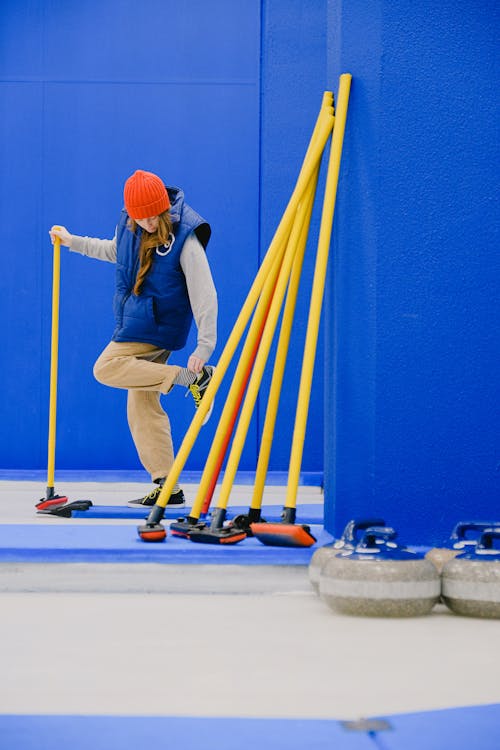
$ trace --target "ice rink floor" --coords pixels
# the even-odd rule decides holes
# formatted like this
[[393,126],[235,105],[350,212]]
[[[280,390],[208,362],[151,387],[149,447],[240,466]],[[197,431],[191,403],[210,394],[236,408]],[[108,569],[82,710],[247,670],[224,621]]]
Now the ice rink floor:
[[[439,604],[428,617],[401,620],[349,617],[333,614],[313,592],[307,577],[307,565],[235,565],[228,554],[227,563],[189,564],[114,562],[0,562],[0,665],[0,712],[6,722],[17,716],[190,717],[219,719],[351,720],[363,717],[381,717],[500,703],[500,686],[495,663],[500,652],[500,626],[498,621],[457,617]],[[133,535],[138,520],[68,519],[38,517],[33,506],[45,488],[37,482],[4,482],[0,482],[0,526],[8,536],[8,525],[77,526],[130,525]],[[131,483],[64,484],[70,498],[89,497],[106,505],[119,505],[140,494],[144,486]],[[323,499],[318,487],[300,487],[299,503],[315,505]],[[283,503],[284,488],[267,488],[265,502]],[[237,486],[231,502],[244,505],[248,502],[248,488]],[[276,740],[260,747],[296,747]],[[331,746],[350,748],[353,735],[345,734],[345,743]],[[379,748],[397,748],[380,735]],[[196,486],[183,486],[188,499],[194,497]],[[236,740],[226,747],[251,747]],[[197,747],[186,742],[163,747]],[[327,744],[314,744],[312,735],[310,748],[327,748]]]

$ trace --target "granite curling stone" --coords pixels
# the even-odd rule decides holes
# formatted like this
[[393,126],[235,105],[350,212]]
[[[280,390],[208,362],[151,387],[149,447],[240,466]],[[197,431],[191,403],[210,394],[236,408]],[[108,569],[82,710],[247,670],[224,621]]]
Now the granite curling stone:
[[320,573],[325,563],[331,555],[336,555],[348,549],[354,549],[360,538],[360,532],[375,526],[385,526],[385,521],[381,519],[352,519],[347,523],[341,536],[332,543],[319,548],[314,553],[311,559],[308,570],[309,574],[309,578],[315,592],[319,594]]
[[457,523],[453,529],[449,538],[442,547],[433,548],[426,553],[425,557],[433,563],[441,575],[444,566],[448,561],[454,558],[461,553],[472,548],[476,545],[481,534],[485,529],[493,527],[500,527],[500,522],[470,521],[462,521]]
[[409,617],[427,615],[440,597],[440,577],[434,565],[422,556],[398,545],[395,541],[397,534],[394,529],[387,527],[373,527],[366,530],[362,539],[353,550],[347,550],[329,558],[324,565],[320,575],[320,597],[335,611],[346,615],[379,617]]
[[500,618],[500,528],[496,526],[484,530],[476,546],[471,550],[465,552],[450,561],[444,566],[442,574],[442,597],[444,602],[450,610],[460,615],[485,618]]

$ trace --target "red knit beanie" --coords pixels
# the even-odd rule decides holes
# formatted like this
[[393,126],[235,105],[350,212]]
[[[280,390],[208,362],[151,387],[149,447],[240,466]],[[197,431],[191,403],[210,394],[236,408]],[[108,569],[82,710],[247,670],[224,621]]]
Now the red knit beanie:
[[156,216],[170,208],[170,202],[167,191],[161,179],[153,173],[141,170],[137,170],[132,176],[127,179],[124,188],[124,201],[127,212],[132,219],[144,219]]

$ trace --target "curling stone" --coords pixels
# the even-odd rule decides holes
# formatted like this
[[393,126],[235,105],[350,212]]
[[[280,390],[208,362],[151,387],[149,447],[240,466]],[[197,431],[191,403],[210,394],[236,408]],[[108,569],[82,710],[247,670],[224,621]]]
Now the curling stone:
[[358,520],[354,519],[349,521],[339,539],[334,540],[331,544],[321,547],[315,551],[311,559],[308,570],[309,574],[309,578],[315,592],[319,594],[320,573],[327,559],[332,555],[336,555],[345,550],[354,548],[359,539],[359,532],[374,526],[385,526],[385,521],[381,519],[362,519]]
[[425,557],[433,563],[441,575],[444,566],[447,562],[468,549],[473,548],[477,543],[482,532],[488,528],[500,526],[500,522],[466,521],[462,521],[455,525],[449,538],[443,547],[433,548],[426,553]]
[[500,527],[485,529],[475,547],[463,553],[445,564],[442,575],[442,598],[446,605],[454,612],[461,615],[486,618],[500,618]]
[[336,612],[349,615],[392,617],[410,617],[428,614],[438,600],[440,593],[440,577],[432,563],[420,555],[400,546],[394,541],[397,536],[395,529],[387,527],[373,527],[366,530],[362,539],[354,548],[329,557],[320,573],[320,597]]

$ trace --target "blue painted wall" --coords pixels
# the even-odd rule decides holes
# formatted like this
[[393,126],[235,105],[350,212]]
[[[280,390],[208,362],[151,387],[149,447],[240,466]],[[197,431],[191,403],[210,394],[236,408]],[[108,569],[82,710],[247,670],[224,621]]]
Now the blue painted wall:
[[460,518],[499,518],[500,484],[498,444],[499,392],[498,282],[499,278],[498,191],[498,3],[459,1],[352,0],[328,4],[328,71],[333,80],[344,70],[354,75],[335,229],[335,259],[329,269],[326,367],[335,371],[335,389],[326,388],[325,479],[329,529],[338,532],[347,519],[355,515],[382,514],[410,542],[437,543]]
[[[4,334],[1,391],[5,399],[3,423],[12,427],[2,435],[1,467],[45,467],[46,461],[52,260],[47,228],[60,222],[76,233],[111,238],[122,203],[122,183],[137,167],[159,172],[168,183],[184,187],[187,200],[214,225],[209,255],[221,302],[220,342],[227,337],[257,266],[258,226],[260,59],[260,4],[218,0],[213,4],[196,1],[181,4],[150,0],[138,6],[131,2],[17,2],[2,3],[1,41],[2,141],[1,205],[5,244],[10,258],[3,280],[2,315]],[[114,279],[114,267],[62,251],[62,274],[57,468],[140,468],[126,422],[125,393],[104,387],[93,379],[91,366],[113,332],[111,302]],[[192,415],[192,406],[180,388],[169,397],[175,443],[179,444]],[[192,453],[192,467],[200,466],[213,425]],[[175,361],[184,364],[191,349],[175,355]],[[242,24],[248,32],[242,36],[236,33]]]
[[[74,233],[111,238],[122,203],[122,182],[138,167],[161,173],[167,182],[184,187],[187,200],[214,226],[209,256],[220,298],[219,357],[293,187],[322,95],[325,72],[325,2],[278,2],[250,0],[189,0],[181,3],[162,0],[129,1],[4,0],[0,13],[0,159],[0,207],[3,231],[4,265],[0,303],[2,333],[0,469],[44,469],[46,465],[51,303],[52,255],[47,230],[54,223],[63,223]],[[111,307],[114,267],[62,250],[59,390],[56,469],[140,469],[126,423],[125,394],[98,384],[92,377],[93,363],[114,330]],[[287,470],[292,424],[290,416],[301,355],[300,340],[292,355],[284,396],[285,406],[270,469]],[[321,367],[312,410],[318,433],[305,449],[303,470],[318,471],[323,467]],[[178,447],[192,416],[192,404],[178,388],[164,400],[173,417],[174,442]],[[243,470],[255,468],[262,408],[259,402],[240,465]],[[186,468],[201,469],[217,424],[214,417],[201,433]],[[303,330],[308,305],[302,302],[298,312],[298,330]],[[183,365],[192,349],[188,348],[171,360]],[[225,383],[218,400],[217,415],[228,388]]]
[[[326,75],[326,0],[266,0],[263,4],[262,89],[261,110],[261,202],[260,231],[262,254],[267,249],[294,188],[321,104],[323,92],[328,86]],[[270,464],[270,470],[288,470],[313,275],[323,196],[326,159],[324,158],[309,232],[284,382]],[[323,472],[323,436],[324,414],[323,391],[323,331],[322,327],[319,338],[304,448],[303,470]],[[262,388],[265,394],[270,384],[271,373],[266,374]],[[263,398],[259,412],[263,424],[267,400]]]

